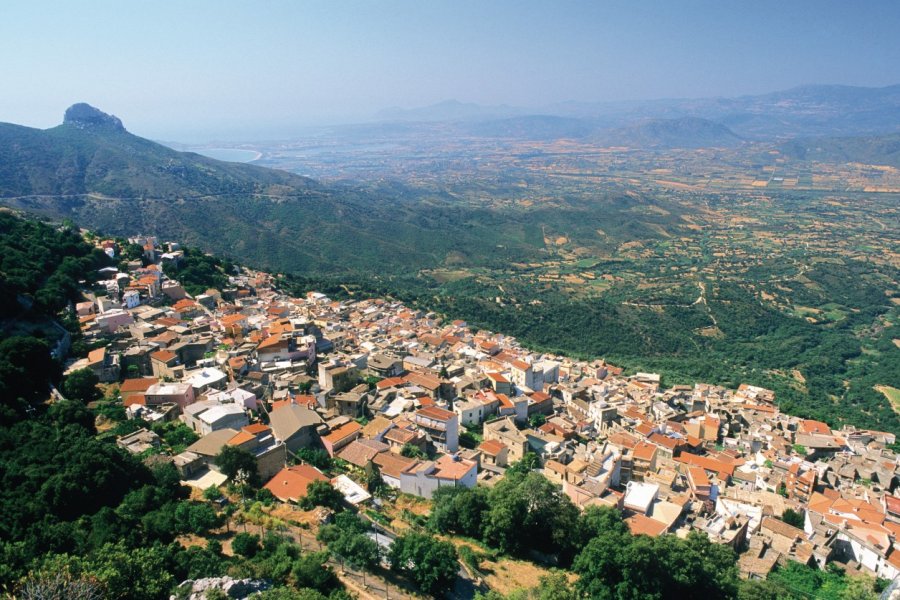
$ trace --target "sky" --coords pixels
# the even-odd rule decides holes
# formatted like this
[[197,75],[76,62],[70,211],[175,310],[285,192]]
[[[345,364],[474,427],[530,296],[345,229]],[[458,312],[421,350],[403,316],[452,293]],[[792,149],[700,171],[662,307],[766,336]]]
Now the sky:
[[81,100],[120,117],[131,132],[155,139],[190,142],[220,139],[261,139],[307,126],[365,121],[383,108],[424,106],[445,100],[536,107],[564,101],[606,101],[758,94],[813,83],[883,86],[900,83],[900,3],[893,0],[861,2],[821,0],[614,1],[518,0],[305,0],[80,1],[2,0],[0,12],[0,120],[43,128],[58,124],[66,107]]

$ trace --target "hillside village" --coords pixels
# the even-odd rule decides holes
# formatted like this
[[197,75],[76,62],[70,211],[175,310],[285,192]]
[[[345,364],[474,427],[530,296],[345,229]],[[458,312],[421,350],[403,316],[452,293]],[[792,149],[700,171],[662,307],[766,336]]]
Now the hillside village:
[[[440,486],[494,486],[512,463],[528,459],[581,509],[599,504],[619,509],[634,534],[686,536],[689,531],[704,531],[710,539],[741,552],[739,567],[743,577],[764,578],[776,566],[790,560],[822,568],[835,561],[849,570],[891,579],[900,575],[900,496],[896,495],[898,458],[889,448],[897,441],[891,433],[830,426],[779,412],[773,392],[744,384],[735,390],[700,383],[664,389],[656,373],[623,374],[623,370],[601,360],[589,362],[531,352],[512,339],[386,299],[334,300],[314,291],[299,299],[279,291],[274,275],[243,269],[228,278],[229,286],[190,296],[183,285],[163,273],[165,263],[177,265],[184,255],[179,246],[141,237],[144,258],[127,262],[127,272],[106,268],[100,287],[107,292],[75,306],[86,341],[107,341],[67,370],[91,369],[103,383],[116,384],[129,417],[141,425],[116,443],[134,454],[161,456],[175,464],[184,482],[201,491],[228,479],[215,462],[224,447],[237,447],[253,454],[263,486],[284,503],[300,503],[312,481],[330,481],[350,505],[363,507],[379,502],[367,490],[366,477],[376,470],[386,486],[428,500]],[[182,422],[200,438],[175,455],[165,455],[153,423]],[[321,449],[346,468],[333,477],[301,459],[305,449]],[[112,256],[120,250],[114,242],[97,241]],[[788,525],[786,515],[803,515]]]

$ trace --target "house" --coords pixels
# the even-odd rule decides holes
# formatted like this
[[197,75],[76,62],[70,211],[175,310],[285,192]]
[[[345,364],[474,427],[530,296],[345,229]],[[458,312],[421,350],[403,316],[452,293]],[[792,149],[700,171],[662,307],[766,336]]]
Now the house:
[[382,479],[386,485],[395,489],[401,489],[401,474],[420,462],[417,459],[404,457],[398,454],[390,452],[382,452],[375,455],[371,462],[379,468]]
[[141,404],[145,403],[144,396],[148,389],[159,382],[156,378],[133,378],[131,379],[125,379],[120,386],[119,390],[124,406],[128,406],[133,403],[132,399],[139,396]]
[[367,369],[371,376],[385,378],[398,377],[403,371],[402,360],[382,354],[375,353],[370,355],[367,362]]
[[443,452],[456,452],[458,448],[458,417],[455,413],[435,406],[429,406],[416,411],[413,416],[413,423],[429,438],[436,448]]
[[130,313],[121,309],[112,309],[97,316],[95,322],[98,327],[103,331],[109,333],[114,333],[122,327],[126,327],[134,323],[134,319]]
[[182,411],[189,405],[194,403],[196,399],[193,387],[187,383],[173,383],[165,382],[163,383],[156,383],[149,387],[145,393],[144,398],[146,406],[156,406],[169,403],[173,403],[178,405]]
[[498,440],[494,439],[482,442],[478,447],[482,454],[482,460],[485,464],[492,465],[499,467],[506,467],[508,464],[509,448]]
[[369,394],[359,391],[353,390],[336,395],[333,399],[334,405],[337,411],[338,415],[347,416],[354,419],[366,416],[368,408]]
[[536,391],[540,389],[537,383],[532,365],[520,360],[513,360],[510,364],[510,380],[516,387],[524,391]]
[[512,393],[512,386],[510,380],[498,372],[486,372],[490,384],[495,393],[508,395]]
[[343,494],[345,501],[351,505],[358,506],[370,500],[372,496],[364,489],[360,485],[356,483],[346,475],[342,474],[331,480],[332,485]]
[[162,349],[150,354],[150,361],[152,373],[155,378],[173,378],[177,377],[179,373],[174,368],[181,364],[176,353],[166,349]]
[[318,382],[320,387],[324,390],[333,390],[338,393],[350,390],[356,385],[359,380],[359,372],[355,366],[349,366],[337,363],[330,363],[320,362],[318,366]]
[[449,486],[471,488],[477,484],[477,462],[469,460],[462,459],[455,455],[446,455],[435,461],[428,461],[410,466],[400,474],[400,488],[402,492],[430,499],[435,491],[440,487]]
[[159,436],[155,433],[145,428],[141,428],[130,434],[123,436],[117,438],[117,445],[132,454],[139,454],[159,447],[161,442]]
[[476,400],[456,400],[453,405],[453,410],[458,416],[460,424],[464,426],[476,426],[481,424],[485,418],[486,408],[485,404]]
[[362,425],[355,421],[350,421],[333,429],[326,435],[321,437],[321,441],[325,449],[332,457],[343,448],[344,448],[361,436]]
[[516,426],[512,418],[507,418],[485,423],[483,430],[483,437],[484,441],[497,440],[507,447],[508,451],[508,462],[515,462],[520,460],[529,449],[528,439]]
[[195,371],[185,372],[183,381],[191,385],[197,394],[201,393],[208,390],[224,390],[228,383],[228,375],[220,369],[211,367],[193,370]]
[[358,439],[351,442],[339,451],[336,456],[349,463],[362,468],[367,467],[373,460],[377,454],[389,451],[389,446],[381,442],[369,439]]
[[257,358],[261,362],[294,361],[308,360],[311,365],[315,358],[315,342],[298,344],[298,339],[289,335],[273,335],[260,342],[256,349]]
[[257,410],[257,397],[253,392],[237,387],[230,388],[232,389],[210,391],[206,395],[207,400],[221,404],[234,404],[238,406],[242,406],[249,410]]
[[283,467],[286,461],[285,445],[277,441],[268,427],[258,424],[244,426],[240,431],[228,428],[213,431],[188,447],[185,452],[175,457],[175,463],[183,477],[190,477],[208,467],[218,471],[215,459],[226,446],[238,447],[254,455],[259,476],[264,480]]
[[109,352],[107,348],[103,347],[92,350],[88,353],[87,361],[87,366],[98,378],[101,383],[118,382],[120,369],[119,360],[118,356]]
[[320,471],[311,465],[301,464],[283,468],[263,486],[277,498],[283,502],[297,503],[306,497],[307,488],[314,481],[330,482],[328,478]]
[[316,411],[303,407],[291,404],[277,408],[270,413],[270,424],[276,439],[284,443],[290,452],[295,452],[301,448],[309,447],[318,442],[317,428],[325,423]]
[[639,481],[643,481],[645,476],[648,472],[655,472],[657,467],[657,446],[643,441],[637,444],[632,451],[632,479]]
[[183,410],[182,420],[193,430],[201,435],[205,435],[220,429],[233,429],[237,430],[250,424],[244,406],[232,404],[219,404],[213,401],[205,401],[186,406]]

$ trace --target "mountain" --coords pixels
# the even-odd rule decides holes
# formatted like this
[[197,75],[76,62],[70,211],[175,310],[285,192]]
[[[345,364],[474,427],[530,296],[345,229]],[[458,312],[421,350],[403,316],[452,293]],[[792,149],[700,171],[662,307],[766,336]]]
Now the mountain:
[[473,103],[463,103],[456,100],[447,100],[429,106],[406,109],[395,107],[382,110],[375,115],[375,119],[381,121],[462,121],[495,119],[527,114],[524,109],[504,105],[492,106],[486,106]]
[[605,102],[564,102],[529,109],[502,105],[490,107],[449,101],[426,107],[410,109],[391,109],[378,114],[376,119],[394,121],[489,121],[537,115],[581,119],[610,128],[621,128],[652,119],[679,119],[687,117],[706,119],[726,126],[741,138],[765,140],[834,135],[866,135],[900,131],[900,84],[877,88],[839,85],[806,85],[770,93],[727,98],[721,97],[688,99],[684,98]]
[[297,272],[407,273],[442,266],[504,266],[510,261],[534,260],[545,247],[538,222],[557,230],[573,231],[577,225],[596,243],[615,243],[598,239],[595,231],[602,217],[609,240],[647,236],[648,222],[661,227],[677,220],[681,210],[673,206],[636,219],[634,199],[625,197],[583,206],[536,206],[530,209],[469,205],[449,194],[417,190],[392,181],[372,183],[365,189],[350,185],[326,186],[289,173],[250,165],[223,162],[185,152],[179,152],[131,134],[118,119],[90,107],[77,106],[69,110],[64,123],[47,131],[0,123],[0,204],[57,219],[70,219],[79,225],[116,235],[148,234],[176,240],[265,268]]
[[596,141],[608,146],[623,146],[635,148],[658,148],[663,149],[678,148],[729,147],[738,146],[742,141],[741,137],[724,125],[696,117],[685,117],[676,119],[653,119],[598,134]]
[[462,124],[459,127],[462,132],[467,134],[495,138],[509,138],[527,140],[542,140],[583,138],[595,132],[598,127],[591,120],[545,115],[529,115],[495,120],[482,121]]
[[900,133],[879,136],[833,137],[799,139],[784,143],[778,147],[785,155],[802,160],[833,163],[849,163],[849,162],[900,167]]
[[0,197],[40,195],[70,195],[93,194],[123,198],[135,197],[174,198],[213,196],[225,194],[263,194],[277,196],[309,191],[315,187],[311,180],[290,173],[249,165],[221,162],[193,153],[179,152],[129,133],[120,120],[86,104],[75,104],[67,110],[62,124],[51,129],[41,130],[0,122]]

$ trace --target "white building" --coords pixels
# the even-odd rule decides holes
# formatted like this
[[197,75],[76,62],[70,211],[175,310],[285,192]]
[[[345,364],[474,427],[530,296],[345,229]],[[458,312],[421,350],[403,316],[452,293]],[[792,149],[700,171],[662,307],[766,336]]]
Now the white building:
[[440,487],[448,486],[472,488],[477,484],[477,462],[460,458],[456,455],[446,455],[435,461],[430,461],[415,464],[400,474],[400,488],[402,492],[430,499],[435,491]]

